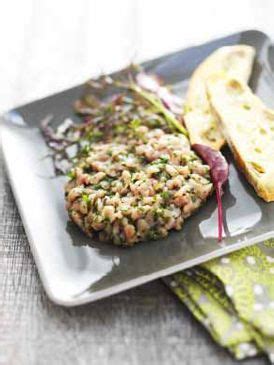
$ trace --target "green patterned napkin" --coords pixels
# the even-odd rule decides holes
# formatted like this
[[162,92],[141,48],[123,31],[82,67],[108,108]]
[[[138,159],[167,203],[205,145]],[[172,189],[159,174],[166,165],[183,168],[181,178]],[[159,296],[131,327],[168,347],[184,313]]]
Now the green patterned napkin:
[[266,353],[272,363],[274,360],[274,240],[268,240],[259,245],[246,248],[221,258],[215,259],[195,267],[173,275],[165,280],[171,289],[190,310],[197,319],[206,327],[216,342],[230,351],[238,360],[261,353]]

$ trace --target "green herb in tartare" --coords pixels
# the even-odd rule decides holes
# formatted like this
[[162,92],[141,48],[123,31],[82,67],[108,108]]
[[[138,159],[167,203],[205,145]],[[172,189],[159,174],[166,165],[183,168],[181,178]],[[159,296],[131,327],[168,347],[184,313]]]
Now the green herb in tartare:
[[139,126],[140,131],[146,135],[146,141],[142,142],[137,139],[128,140],[127,144],[117,143],[100,143],[93,146],[87,156],[81,158],[75,167],[71,170],[73,178],[66,184],[66,191],[67,209],[72,220],[89,235],[102,241],[111,241],[116,244],[129,245],[148,239],[165,237],[171,229],[181,229],[185,218],[191,215],[202,203],[208,196],[212,190],[209,174],[209,169],[191,150],[186,136],[166,133],[160,129],[149,130],[146,126]]

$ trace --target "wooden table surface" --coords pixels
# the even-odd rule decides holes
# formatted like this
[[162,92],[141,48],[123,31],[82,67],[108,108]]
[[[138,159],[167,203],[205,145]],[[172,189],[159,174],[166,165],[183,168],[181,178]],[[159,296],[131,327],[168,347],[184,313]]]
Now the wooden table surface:
[[[178,0],[161,1],[157,0],[118,0],[114,2],[105,0],[44,0],[9,0],[0,3],[0,40],[2,47],[0,62],[0,110],[4,110],[61,90],[83,81],[92,75],[120,68],[130,61],[147,59],[164,53],[243,29],[255,28],[265,30],[270,36],[274,34],[273,22],[274,4],[272,0],[234,0],[224,3],[214,0],[203,2],[196,0],[189,2]],[[49,301],[41,285],[18,212],[5,173],[2,155],[0,154],[0,342],[0,365],[97,364],[154,364],[211,365],[236,363],[225,350],[218,347],[178,300],[170,292],[160,280],[148,284],[89,305],[69,309],[56,306]],[[243,364],[266,364],[266,359],[252,359]]]

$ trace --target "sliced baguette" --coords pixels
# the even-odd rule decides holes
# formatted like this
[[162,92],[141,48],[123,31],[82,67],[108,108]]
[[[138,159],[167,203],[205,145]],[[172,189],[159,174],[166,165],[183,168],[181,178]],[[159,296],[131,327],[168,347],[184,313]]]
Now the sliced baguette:
[[241,169],[249,182],[254,188],[258,195],[266,201],[274,201],[274,111],[267,108],[261,100],[253,94],[251,90],[244,82],[222,76],[214,76],[207,81],[208,94],[212,107],[222,123],[224,135],[231,149],[235,159]]
[[184,117],[186,126],[189,132],[191,144],[200,143],[208,145],[215,149],[219,149],[224,145],[225,141],[220,128],[218,119],[211,107],[208,98],[206,88],[206,80],[214,74],[224,73],[229,75],[229,77],[239,79],[246,83],[248,82],[252,69],[255,52],[254,48],[246,45],[236,45],[234,46],[228,46],[220,48],[213,53],[201,64],[200,64],[191,77],[189,87],[186,98],[185,116]]

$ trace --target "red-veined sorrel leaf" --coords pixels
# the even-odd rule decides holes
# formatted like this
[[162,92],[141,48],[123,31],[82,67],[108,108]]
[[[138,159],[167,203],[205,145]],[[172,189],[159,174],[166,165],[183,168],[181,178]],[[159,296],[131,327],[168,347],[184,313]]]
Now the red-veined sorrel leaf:
[[223,192],[222,188],[224,184],[228,179],[229,169],[228,164],[226,160],[220,151],[215,150],[208,146],[200,144],[193,144],[192,147],[205,163],[207,163],[210,168],[211,176],[212,181],[216,192],[217,203],[218,207],[218,239],[219,243],[222,239],[223,233],[223,215],[222,202],[221,197]]

